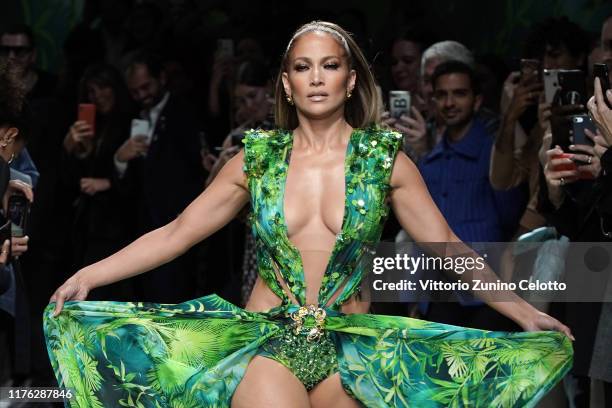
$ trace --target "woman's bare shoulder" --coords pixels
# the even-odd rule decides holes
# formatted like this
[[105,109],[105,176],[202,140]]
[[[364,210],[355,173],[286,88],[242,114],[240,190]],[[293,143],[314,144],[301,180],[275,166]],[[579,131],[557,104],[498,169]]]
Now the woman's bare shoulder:
[[391,174],[390,185],[392,189],[406,186],[412,184],[416,181],[421,179],[420,172],[415,164],[403,151],[399,151],[395,160]]

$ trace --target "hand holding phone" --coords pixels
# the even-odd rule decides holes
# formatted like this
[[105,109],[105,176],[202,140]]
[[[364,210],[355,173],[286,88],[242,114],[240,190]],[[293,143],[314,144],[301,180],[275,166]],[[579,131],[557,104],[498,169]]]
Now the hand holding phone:
[[69,134],[71,139],[76,143],[84,143],[92,139],[94,135],[93,129],[91,127],[87,122],[78,120],[70,127]]
[[139,136],[146,138],[148,143],[150,136],[150,125],[148,120],[138,119],[133,119],[131,123],[131,127],[130,138],[135,138]]
[[147,137],[142,135],[137,135],[128,139],[127,139],[117,151],[115,155],[117,161],[124,163],[136,158],[143,156],[145,156],[148,151],[149,145]]
[[598,63],[593,65],[593,73],[596,78],[599,78],[599,80],[604,101],[608,107],[608,108],[612,109],[612,104],[609,100],[606,94],[610,87],[609,72],[607,64],[603,63]]

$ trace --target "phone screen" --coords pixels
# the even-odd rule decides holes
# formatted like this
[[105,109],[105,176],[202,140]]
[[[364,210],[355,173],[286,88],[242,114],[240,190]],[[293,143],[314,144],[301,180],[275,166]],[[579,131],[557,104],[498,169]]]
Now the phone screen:
[[9,198],[8,207],[8,217],[11,222],[11,235],[15,237],[21,237],[25,235],[25,231],[29,209],[29,202],[25,196],[21,195],[13,195]]

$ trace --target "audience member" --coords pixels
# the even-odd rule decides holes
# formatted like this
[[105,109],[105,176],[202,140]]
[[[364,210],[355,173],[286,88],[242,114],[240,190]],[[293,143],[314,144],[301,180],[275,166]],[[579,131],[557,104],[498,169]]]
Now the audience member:
[[[192,107],[166,90],[166,74],[160,59],[148,54],[143,54],[135,57],[126,72],[127,85],[132,97],[141,109],[140,118],[148,122],[148,132],[128,138],[117,151],[114,158],[121,188],[132,197],[128,200],[135,204],[136,236],[164,225],[174,219],[204,188],[204,175],[200,155],[200,138],[201,126]],[[176,303],[189,298],[193,286],[188,272],[193,269],[193,257],[190,251],[176,260],[138,278],[138,299],[166,303]]]
[[[64,140],[64,153],[62,157],[62,179],[73,202],[74,217],[71,230],[72,268],[73,272],[85,266],[98,261],[117,251],[126,244],[126,228],[133,216],[132,205],[117,187],[113,156],[117,150],[130,135],[130,121],[133,114],[131,101],[121,74],[110,65],[95,65],[87,69],[81,81],[81,101],[95,105],[96,111],[94,128],[84,120],[77,120],[70,128]],[[129,283],[108,286],[92,293],[92,298],[103,300],[130,298]]]
[[[523,197],[520,190],[500,192],[494,190],[488,180],[491,150],[493,138],[476,114],[482,100],[479,86],[473,69],[465,63],[457,61],[448,61],[437,66],[431,78],[434,99],[438,116],[443,122],[445,131],[441,140],[419,163],[419,169],[433,199],[456,235],[465,242],[501,242],[510,239],[518,224],[518,216],[522,213]],[[512,323],[481,302],[461,299],[462,308],[452,303],[431,303],[426,317],[434,321],[491,330],[503,330],[516,329]]]

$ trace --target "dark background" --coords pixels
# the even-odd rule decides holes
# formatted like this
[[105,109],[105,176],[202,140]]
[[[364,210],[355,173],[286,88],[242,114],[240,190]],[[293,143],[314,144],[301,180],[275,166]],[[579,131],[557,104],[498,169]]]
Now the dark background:
[[[602,19],[612,12],[612,2],[603,0],[473,0],[469,1],[451,0],[393,0],[389,1],[313,0],[306,2],[279,0],[241,0],[223,1],[201,0],[161,0],[157,2],[167,8],[181,4],[192,11],[187,25],[199,26],[199,31],[215,31],[220,35],[235,35],[246,26],[249,31],[268,36],[267,53],[271,56],[279,55],[289,35],[300,23],[317,18],[328,18],[352,29],[358,37],[364,28],[372,45],[368,51],[371,58],[388,44],[392,32],[390,28],[402,25],[416,25],[435,33],[439,39],[454,39],[465,44],[477,54],[496,54],[509,61],[519,57],[521,42],[529,26],[547,17],[565,15],[588,31],[599,32]],[[38,40],[39,64],[41,68],[54,72],[59,70],[61,62],[61,47],[68,33],[83,17],[87,18],[99,3],[114,0],[2,0],[0,8],[0,28],[15,22],[24,22],[33,28]],[[197,43],[198,38],[190,38]]]

